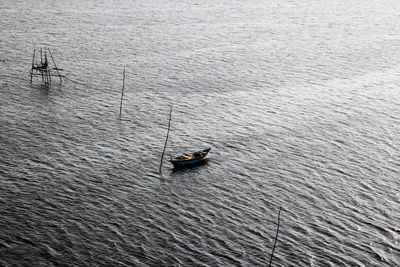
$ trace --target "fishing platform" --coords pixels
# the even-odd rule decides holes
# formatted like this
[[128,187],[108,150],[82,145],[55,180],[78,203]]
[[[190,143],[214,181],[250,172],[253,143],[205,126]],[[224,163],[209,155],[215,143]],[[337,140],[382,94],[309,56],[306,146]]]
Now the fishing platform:
[[[58,68],[55,62],[52,54],[49,48],[45,48],[45,49],[40,48],[39,53],[40,55],[36,56],[36,50],[34,49],[33,53],[32,62],[32,66],[30,72],[31,77],[30,81],[32,84],[33,76],[41,76],[42,81],[45,85],[49,85],[51,81],[52,76],[58,76],[60,80],[60,83],[62,83],[62,77],[66,77],[62,75],[61,76],[60,71],[62,71],[62,69]],[[48,59],[48,54],[50,57],[52,62],[51,66],[50,63]],[[57,75],[53,74],[55,71]],[[41,58],[36,58],[39,57]]]

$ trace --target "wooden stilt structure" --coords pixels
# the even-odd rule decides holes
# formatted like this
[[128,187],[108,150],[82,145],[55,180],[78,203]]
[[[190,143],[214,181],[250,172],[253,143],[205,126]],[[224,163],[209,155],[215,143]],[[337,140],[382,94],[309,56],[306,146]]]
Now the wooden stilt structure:
[[[36,50],[34,49],[33,53],[32,64],[30,73],[31,77],[30,81],[32,84],[33,78],[33,76],[41,76],[42,81],[45,85],[49,85],[51,82],[52,70],[56,70],[61,83],[62,82],[62,78],[60,77],[66,77],[61,75],[59,71],[62,71],[62,69],[59,69],[55,63],[54,59],[49,48],[45,49],[40,48],[40,62],[39,64],[36,60]],[[47,57],[47,53],[48,51],[52,61],[52,65],[49,64],[49,61]],[[44,51],[44,56],[43,54]]]
[[54,64],[54,68],[55,66],[54,70],[56,70],[59,78],[60,79],[60,83],[62,83],[61,74],[60,76],[59,70],[60,70],[62,69],[58,69],[54,59],[51,52],[49,48],[48,49],[49,53]]

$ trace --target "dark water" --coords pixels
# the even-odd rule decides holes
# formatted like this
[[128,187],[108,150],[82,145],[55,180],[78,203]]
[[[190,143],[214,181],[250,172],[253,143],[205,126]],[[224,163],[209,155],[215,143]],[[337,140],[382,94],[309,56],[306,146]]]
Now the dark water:
[[[268,264],[276,230],[278,209],[282,206],[280,233],[273,260],[274,266],[400,266],[400,181],[400,95],[400,2],[363,0],[281,1],[140,1],[18,1],[2,0],[0,6],[0,266],[264,266]],[[212,146],[209,164],[185,171],[172,171],[170,164],[165,160],[162,176],[157,173],[167,128],[169,107],[174,108],[167,156]],[[28,74],[33,48],[50,47],[57,63],[69,80],[46,87],[37,80],[30,86]],[[123,120],[118,117],[122,72],[127,67]]]

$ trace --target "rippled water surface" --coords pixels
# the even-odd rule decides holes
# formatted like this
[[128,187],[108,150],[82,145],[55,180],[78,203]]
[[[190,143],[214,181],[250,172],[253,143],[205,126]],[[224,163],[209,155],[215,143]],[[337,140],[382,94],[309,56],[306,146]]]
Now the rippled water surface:
[[[277,225],[278,209],[282,207],[279,236],[273,259],[273,266],[400,266],[400,184],[399,180],[400,144],[400,2],[364,0],[220,1],[141,1],[58,1],[18,1],[2,0],[0,7],[0,266],[265,266],[269,263]],[[49,47],[67,79],[60,85],[55,78],[49,87],[36,80],[30,85],[29,71],[33,49]],[[209,163],[189,170],[174,171],[167,160],[169,156],[208,147],[212,148]],[[171,130],[161,176],[158,169],[167,130],[169,110],[173,106]],[[118,116],[123,67],[127,72],[122,120]]]

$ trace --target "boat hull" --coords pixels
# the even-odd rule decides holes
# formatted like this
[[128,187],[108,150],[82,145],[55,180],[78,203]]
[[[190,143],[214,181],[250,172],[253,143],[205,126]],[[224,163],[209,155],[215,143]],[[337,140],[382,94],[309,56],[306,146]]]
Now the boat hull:
[[208,149],[207,149],[189,154],[185,154],[177,157],[171,158],[170,162],[174,165],[174,168],[184,168],[202,164],[206,161],[208,153],[209,152],[211,148],[210,148]]
[[205,162],[207,158],[200,158],[202,159],[197,159],[185,161],[171,161],[172,165],[173,163],[174,168],[181,168],[190,167],[194,166],[199,165]]

